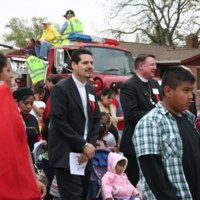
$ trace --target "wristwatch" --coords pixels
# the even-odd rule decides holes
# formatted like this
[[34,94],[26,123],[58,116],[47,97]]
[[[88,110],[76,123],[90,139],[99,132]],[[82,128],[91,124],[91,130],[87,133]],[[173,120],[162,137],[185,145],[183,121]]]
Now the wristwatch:
[[84,149],[89,143],[87,141],[82,148]]

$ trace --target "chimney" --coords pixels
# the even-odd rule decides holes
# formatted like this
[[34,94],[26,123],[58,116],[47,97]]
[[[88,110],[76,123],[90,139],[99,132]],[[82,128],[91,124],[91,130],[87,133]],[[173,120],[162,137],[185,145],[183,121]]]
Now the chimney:
[[192,33],[187,36],[186,37],[186,47],[189,48],[198,48],[198,39],[197,35],[196,35]]

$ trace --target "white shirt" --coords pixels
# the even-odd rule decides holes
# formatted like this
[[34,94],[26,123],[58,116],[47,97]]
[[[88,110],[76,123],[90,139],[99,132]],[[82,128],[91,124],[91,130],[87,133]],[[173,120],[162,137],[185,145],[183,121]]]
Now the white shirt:
[[112,147],[116,146],[116,141],[114,135],[112,133],[108,132],[108,134],[103,137],[104,142],[105,140],[106,146],[107,147]]
[[140,79],[141,81],[147,83],[149,80],[146,79],[137,74],[136,74]]
[[[35,100],[33,104],[39,108],[41,108],[45,109],[46,105],[43,101],[37,101]],[[31,114],[35,116],[38,121],[38,117],[33,109],[32,109],[30,113]]]
[[85,123],[84,136],[83,138],[86,140],[87,140],[88,130],[88,121],[87,106],[87,101],[86,88],[85,90],[86,81],[84,84],[82,83],[74,77],[73,73],[72,76],[72,77],[79,92],[81,99],[84,111],[84,114],[86,119]]

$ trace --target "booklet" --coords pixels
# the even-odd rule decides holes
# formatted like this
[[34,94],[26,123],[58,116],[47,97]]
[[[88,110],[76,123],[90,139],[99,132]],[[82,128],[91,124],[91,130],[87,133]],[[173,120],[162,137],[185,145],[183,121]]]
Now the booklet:
[[85,170],[87,163],[88,162],[81,163],[80,165],[79,160],[81,153],[75,153],[71,152],[70,155],[70,173],[76,175],[80,175],[84,176],[85,174]]

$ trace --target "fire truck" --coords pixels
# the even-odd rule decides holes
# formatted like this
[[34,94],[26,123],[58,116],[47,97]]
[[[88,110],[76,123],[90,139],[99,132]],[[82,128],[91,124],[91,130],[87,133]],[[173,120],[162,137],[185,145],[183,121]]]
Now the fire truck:
[[[113,39],[93,37],[89,35],[77,34],[70,34],[69,37],[70,42],[66,45],[52,47],[49,52],[46,76],[53,74],[58,74],[67,77],[72,73],[71,62],[71,55],[73,51],[80,48],[84,48],[88,50],[93,54],[94,64],[93,83],[98,94],[101,90],[101,89],[105,87],[109,87],[112,82],[122,81],[123,82],[130,78],[134,70],[133,57],[131,53],[125,49],[121,48],[118,41]],[[23,55],[15,55],[12,53],[6,55],[10,58],[12,68],[15,73],[19,74],[22,82],[28,84],[29,81],[28,76],[26,73],[26,66],[24,65],[25,59]]]

